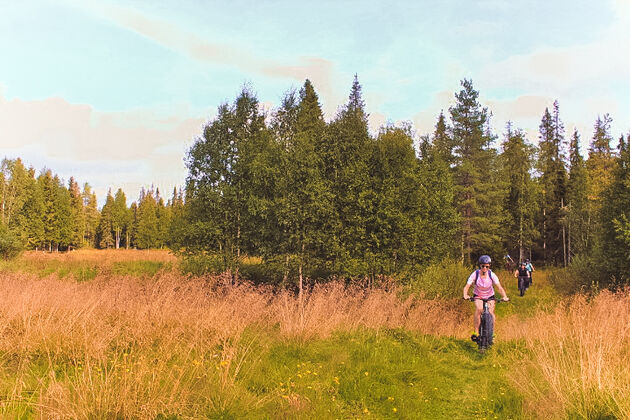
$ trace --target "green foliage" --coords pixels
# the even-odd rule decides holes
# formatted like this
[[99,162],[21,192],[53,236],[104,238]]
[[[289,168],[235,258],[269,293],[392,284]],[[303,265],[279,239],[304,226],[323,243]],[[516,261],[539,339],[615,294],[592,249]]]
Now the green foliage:
[[223,259],[224,255],[218,254],[193,253],[189,254],[184,254],[181,258],[180,264],[179,266],[182,273],[190,274],[195,276],[199,276],[207,274],[217,274],[225,271],[225,263]]
[[494,138],[489,129],[489,112],[478,101],[479,92],[474,90],[471,80],[464,79],[461,83],[462,87],[459,93],[455,94],[456,104],[449,108],[451,116],[455,158],[454,174],[455,190],[455,202],[460,215],[461,251],[466,263],[471,263],[481,254],[494,253],[499,254],[502,250],[502,238],[500,226],[502,216],[500,183],[495,150],[490,147]]
[[142,276],[146,275],[149,276],[153,276],[161,270],[167,270],[171,268],[171,265],[160,261],[122,261],[114,262],[111,269],[112,273],[116,275]]
[[519,129],[513,130],[509,122],[503,145],[503,152],[500,156],[501,170],[501,179],[505,184],[505,191],[504,202],[505,216],[503,220],[504,240],[506,249],[511,253],[515,251],[521,261],[525,259],[526,249],[531,249],[534,239],[538,236],[534,224],[536,211],[535,188],[530,175],[533,164],[534,147],[526,143],[524,133]]
[[19,254],[22,249],[22,245],[19,240],[18,237],[5,226],[2,224],[0,224],[0,258],[6,259],[10,259],[14,258],[19,255]]
[[587,255],[578,254],[572,258],[571,263],[567,268],[557,269],[551,270],[548,277],[555,290],[564,295],[571,295],[582,292],[593,293],[598,291],[600,287],[600,282],[605,281],[605,277],[606,271],[603,265],[592,257]]
[[563,149],[564,139],[564,127],[559,117],[559,104],[555,101],[552,115],[546,108],[539,127],[539,156],[537,168],[541,175],[538,180],[540,192],[540,208],[538,216],[538,224],[540,233],[537,250],[541,258],[548,264],[558,264],[566,262],[566,245],[563,241],[563,229],[565,221],[564,207],[567,203],[566,195],[567,181],[567,174],[564,162],[565,158]]
[[462,295],[462,291],[471,272],[469,268],[464,267],[462,264],[451,259],[446,259],[428,266],[420,274],[409,281],[408,286],[411,291],[425,296],[429,298],[457,298]]

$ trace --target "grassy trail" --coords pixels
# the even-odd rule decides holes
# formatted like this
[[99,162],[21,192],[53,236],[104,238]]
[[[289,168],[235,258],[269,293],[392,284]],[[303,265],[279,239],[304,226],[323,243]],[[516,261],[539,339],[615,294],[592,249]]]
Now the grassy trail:
[[[521,396],[508,377],[510,358],[519,346],[518,342],[501,340],[501,322],[505,317],[528,318],[542,307],[552,304],[556,295],[546,281],[544,274],[539,274],[536,285],[532,286],[523,297],[518,296],[516,282],[504,277],[503,283],[512,301],[498,306],[497,344],[485,354],[479,353],[474,343],[469,340],[416,334],[401,330],[365,331],[354,333],[340,334],[329,340],[321,340],[299,345],[286,345],[273,348],[266,363],[268,370],[259,380],[265,383],[284,383],[285,397],[302,395],[315,410],[307,410],[306,418],[315,413],[321,418],[347,418],[351,417],[370,418],[445,419],[494,419],[523,418]],[[319,366],[320,370],[316,377],[305,374],[307,366]],[[282,417],[303,417],[289,410],[282,413]],[[292,389],[285,384],[297,383]]]

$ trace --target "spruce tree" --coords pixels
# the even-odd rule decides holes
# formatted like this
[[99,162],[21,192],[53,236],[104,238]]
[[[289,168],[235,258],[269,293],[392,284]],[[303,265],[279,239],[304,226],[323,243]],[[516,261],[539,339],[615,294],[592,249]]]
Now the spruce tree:
[[455,187],[455,198],[460,216],[460,224],[461,240],[460,245],[462,260],[469,265],[481,254],[491,254],[496,255],[502,252],[502,239],[500,228],[502,217],[500,196],[501,192],[498,182],[498,166],[496,160],[496,152],[491,146],[494,139],[488,130],[489,116],[487,108],[482,107],[478,101],[479,92],[475,91],[471,80],[464,79],[461,83],[462,89],[455,96],[456,104],[449,109],[451,116],[455,157],[454,177]]
[[105,203],[101,210],[97,230],[97,234],[96,238],[98,247],[107,249],[115,247],[115,240],[113,234],[113,230],[115,207],[114,197],[111,195],[111,188],[108,192]]
[[350,276],[365,276],[368,272],[368,228],[367,224],[374,198],[370,187],[368,161],[374,146],[368,131],[368,116],[365,111],[358,77],[355,75],[348,102],[337,115],[328,128],[325,141],[321,148],[324,160],[324,169],[334,198],[333,213],[329,222],[332,228],[331,259],[333,271]]
[[586,164],[588,179],[588,189],[589,213],[592,224],[590,230],[593,236],[593,245],[595,254],[605,245],[601,242],[604,241],[601,222],[602,218],[601,214],[604,202],[603,195],[604,191],[608,189],[612,182],[615,165],[615,154],[611,146],[612,137],[610,133],[610,127],[612,119],[607,113],[602,117],[598,116],[594,125],[594,131],[589,150],[589,155]]
[[576,128],[570,142],[569,156],[570,164],[567,188],[568,224],[568,241],[567,243],[569,264],[575,255],[584,254],[588,252],[590,248],[591,238],[591,227],[589,222],[588,201],[588,183],[586,165],[580,151],[580,137]]
[[555,100],[553,114],[546,108],[539,127],[539,157],[537,169],[540,174],[539,183],[539,188],[541,195],[540,211],[538,217],[538,221],[540,232],[539,249],[542,259],[549,264],[566,263],[566,233],[565,224],[566,188],[567,178],[563,145],[564,141],[564,128],[559,116],[559,103]]
[[81,195],[83,203],[85,226],[84,224],[83,237],[83,242],[84,246],[97,247],[98,245],[96,241],[97,235],[97,231],[100,215],[96,196],[87,182],[83,186],[83,190]]
[[630,225],[630,148],[622,136],[619,143],[619,155],[614,161],[614,166],[610,182],[602,192],[602,198],[606,204],[600,209],[601,236],[601,254],[599,258],[600,263],[598,267],[599,272],[606,273],[606,278],[602,280],[606,283],[613,282],[612,286],[622,286],[630,284]]
[[514,130],[509,121],[502,146],[503,151],[500,157],[502,178],[506,183],[505,188],[504,207],[505,211],[504,228],[505,246],[509,253],[516,252],[520,261],[524,261],[529,255],[528,251],[531,247],[536,236],[535,223],[536,204],[535,197],[535,189],[530,173],[534,163],[534,148],[526,142],[523,132],[519,129]]
[[[317,148],[322,142],[326,127],[318,97],[311,82],[307,79],[299,93],[299,102],[296,110],[295,123],[291,129],[292,135],[286,137],[284,158],[281,160],[283,169],[283,180],[278,199],[278,218],[280,226],[281,249],[285,252],[286,262],[295,261],[298,289],[302,292],[305,277],[312,277],[314,272],[322,267],[326,260],[331,230],[328,224],[332,216],[332,199],[329,186],[324,177],[324,164]],[[288,275],[288,265],[285,270],[285,281]]]

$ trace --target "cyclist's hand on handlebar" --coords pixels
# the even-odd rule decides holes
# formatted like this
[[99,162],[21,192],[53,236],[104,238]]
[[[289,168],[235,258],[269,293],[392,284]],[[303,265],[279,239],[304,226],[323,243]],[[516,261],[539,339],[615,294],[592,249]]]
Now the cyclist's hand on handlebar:
[[466,295],[464,295],[463,298],[465,300],[470,300],[470,296]]
[[510,300],[506,295],[502,300],[506,302]]

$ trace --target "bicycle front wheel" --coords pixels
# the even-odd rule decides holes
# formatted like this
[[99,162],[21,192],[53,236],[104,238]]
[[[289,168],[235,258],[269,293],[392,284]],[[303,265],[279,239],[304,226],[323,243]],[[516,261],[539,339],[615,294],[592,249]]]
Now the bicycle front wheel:
[[486,349],[492,345],[492,341],[494,332],[494,320],[489,312],[481,314],[481,325],[483,326],[483,330],[480,338],[481,340],[481,346]]
[[480,333],[479,342],[480,349],[486,349],[490,347],[493,343],[493,319],[492,315],[488,312],[482,313]]

